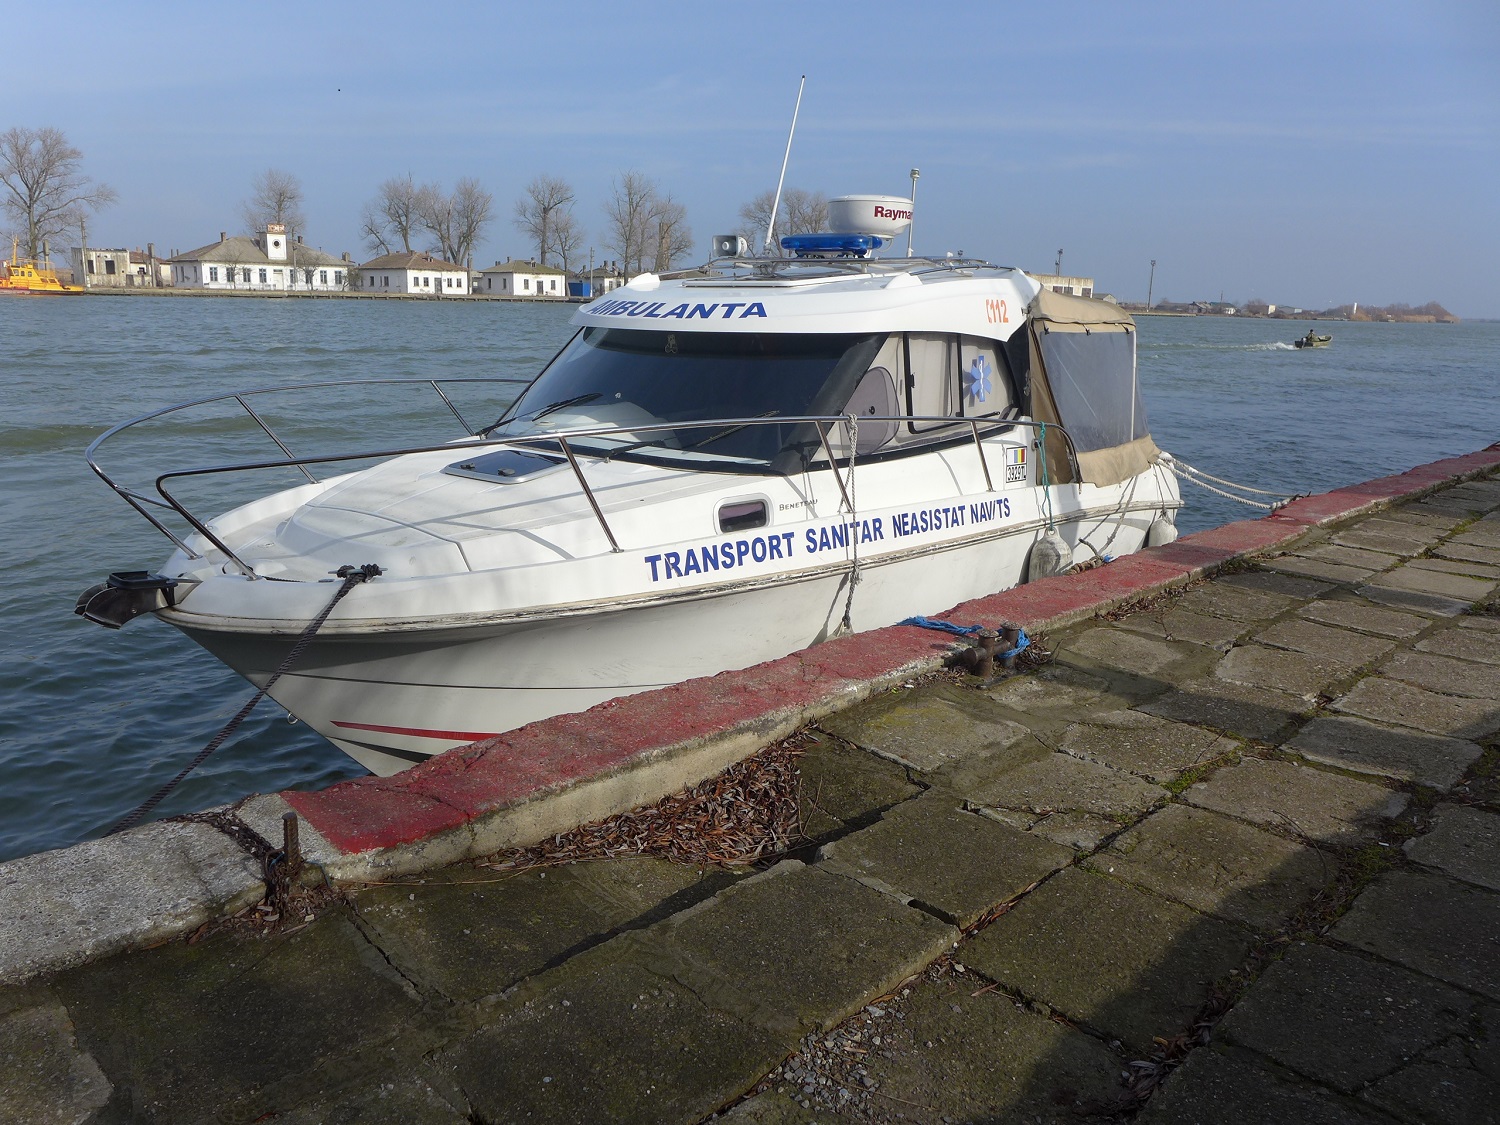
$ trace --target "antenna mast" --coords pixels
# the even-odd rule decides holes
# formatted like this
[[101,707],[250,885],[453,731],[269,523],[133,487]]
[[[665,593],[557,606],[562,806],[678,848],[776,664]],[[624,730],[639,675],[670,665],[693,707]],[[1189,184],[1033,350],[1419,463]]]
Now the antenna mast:
[[780,175],[769,220],[763,252],[769,251],[772,245],[775,224],[791,147],[805,81],[805,74],[799,80],[799,88]]

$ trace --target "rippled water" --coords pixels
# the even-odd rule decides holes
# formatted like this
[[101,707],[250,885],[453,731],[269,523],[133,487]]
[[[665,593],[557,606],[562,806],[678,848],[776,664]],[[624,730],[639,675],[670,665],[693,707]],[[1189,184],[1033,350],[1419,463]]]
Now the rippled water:
[[[176,632],[150,619],[110,633],[71,614],[76,595],[112,570],[156,567],[171,546],[91,474],[81,454],[86,444],[110,425],[162,405],[244,388],[331,379],[448,378],[531,375],[567,339],[570,306],[96,297],[0,300],[5,355],[0,383],[0,605],[7,631],[0,662],[0,860],[97,836],[177,772],[246,700],[252,689]],[[1308,325],[1289,322],[1141,318],[1140,358],[1148,411],[1158,444],[1210,473],[1268,487],[1314,492],[1476,449],[1500,438],[1500,412],[1493,389],[1500,369],[1500,325],[1332,325],[1332,348],[1300,353],[1289,345]],[[197,809],[257,791],[319,787],[362,771],[324,741],[267,703],[161,807],[161,815]],[[352,434],[368,448],[396,435],[428,441],[457,435],[457,423],[392,392],[371,386],[328,407],[309,394],[270,420],[298,449],[330,448]],[[188,449],[195,464],[265,448],[251,425],[220,410],[171,439],[163,432],[124,444],[109,462],[138,484],[150,484],[143,471]],[[1210,526],[1250,513],[1206,493],[1190,491],[1184,529]],[[452,393],[468,418],[491,419],[509,398],[504,388],[462,386]]]

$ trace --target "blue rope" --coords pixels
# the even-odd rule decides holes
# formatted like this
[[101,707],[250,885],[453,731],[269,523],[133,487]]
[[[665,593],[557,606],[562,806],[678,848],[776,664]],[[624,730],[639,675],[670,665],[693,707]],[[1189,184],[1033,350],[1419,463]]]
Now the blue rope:
[[[922,616],[914,616],[903,620],[897,624],[915,626],[948,632],[957,635],[973,635],[985,628],[981,625],[961,626],[954,623]],[[1031,640],[1022,628],[1015,646],[1004,653],[996,653],[996,659],[1003,660],[1013,658],[1030,646]]]
[[949,622],[922,616],[913,616],[902,621],[897,624],[915,626],[943,631],[959,635],[971,635],[979,632],[985,627],[981,625],[962,626]]

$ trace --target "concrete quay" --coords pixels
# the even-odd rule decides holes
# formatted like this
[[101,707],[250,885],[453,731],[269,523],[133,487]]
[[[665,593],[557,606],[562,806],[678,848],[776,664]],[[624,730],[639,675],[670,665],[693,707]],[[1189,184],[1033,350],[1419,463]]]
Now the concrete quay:
[[[551,721],[401,775],[248,800],[236,815],[270,839],[283,811],[300,812],[306,852],[339,886],[294,900],[293,927],[256,926],[261,867],[211,824],[172,822],[0,866],[0,1121],[555,1122],[1129,1121],[1496,1122],[1500,1113],[1500,452],[1497,448],[1299,502],[1275,516],[1217,529],[1075,576],[1038,583],[952,610],[953,621],[1021,620],[1053,659],[985,685],[941,668],[948,639],[909,627],[844,639],[775,663]],[[647,801],[781,739],[795,752],[801,840],[753,868],[716,868],[625,857],[516,871],[485,857]],[[237,924],[204,925],[250,906]]]

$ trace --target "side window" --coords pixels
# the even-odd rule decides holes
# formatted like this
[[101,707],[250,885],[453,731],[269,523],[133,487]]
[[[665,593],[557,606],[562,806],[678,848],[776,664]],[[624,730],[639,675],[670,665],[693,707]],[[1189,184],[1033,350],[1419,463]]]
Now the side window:
[[970,417],[1003,414],[1014,402],[1011,381],[1001,345],[992,340],[970,336],[961,336],[959,340],[960,389],[962,397],[962,413]]
[[[905,335],[906,393],[909,413],[917,418],[930,417],[958,416],[962,413],[958,386],[956,340],[950,335],[910,333]],[[907,425],[911,433],[923,433],[943,427],[945,423],[926,421],[912,421]]]

